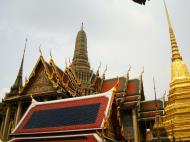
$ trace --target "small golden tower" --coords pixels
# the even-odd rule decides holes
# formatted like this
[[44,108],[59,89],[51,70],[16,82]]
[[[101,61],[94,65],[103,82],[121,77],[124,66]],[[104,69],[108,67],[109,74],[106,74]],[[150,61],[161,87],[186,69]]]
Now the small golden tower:
[[165,108],[165,112],[164,125],[167,131],[168,135],[171,140],[175,138],[175,141],[189,141],[190,139],[190,75],[187,66],[183,60],[180,54],[177,44],[172,26],[170,20],[168,12],[165,1],[164,2],[165,10],[169,27],[170,39],[171,43],[172,55],[171,74],[170,89],[169,88],[168,102]]

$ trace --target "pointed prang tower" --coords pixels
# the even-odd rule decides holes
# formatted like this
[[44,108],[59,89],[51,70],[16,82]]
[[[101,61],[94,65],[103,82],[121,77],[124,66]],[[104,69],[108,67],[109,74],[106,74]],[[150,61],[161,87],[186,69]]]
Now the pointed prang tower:
[[5,99],[10,98],[8,97],[13,97],[19,94],[19,88],[20,90],[23,86],[23,80],[22,82],[23,78],[22,76],[23,72],[23,69],[24,59],[26,47],[27,42],[27,38],[26,40],[24,50],[22,58],[21,63],[18,74],[17,75],[16,79],[13,85],[12,87],[11,85],[10,92],[6,94]]
[[174,139],[177,141],[190,141],[190,75],[187,66],[183,60],[178,48],[174,33],[170,20],[168,12],[165,1],[164,2],[165,10],[169,27],[169,31],[171,44],[172,54],[171,75],[170,87],[169,92],[168,98],[168,102],[165,108],[165,114],[164,125],[171,140]]
[[83,95],[89,94],[90,92],[90,84],[89,80],[92,73],[92,71],[90,69],[90,64],[88,60],[87,45],[87,39],[85,31],[83,29],[83,22],[81,28],[81,29],[78,33],[76,39],[75,45],[75,49],[73,58],[72,63],[72,67],[75,72],[77,77],[81,83],[81,90],[83,93]]

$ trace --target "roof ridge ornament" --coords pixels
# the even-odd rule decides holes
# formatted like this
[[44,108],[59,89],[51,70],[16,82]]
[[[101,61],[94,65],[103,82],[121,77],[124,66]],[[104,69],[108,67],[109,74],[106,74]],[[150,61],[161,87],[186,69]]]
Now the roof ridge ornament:
[[96,75],[99,75],[99,71],[101,66],[101,62],[100,62],[97,70]]
[[129,63],[129,67],[127,71],[127,78],[129,78],[129,74],[131,70],[131,65]]
[[50,49],[50,56],[51,60],[53,60],[52,53],[51,47]]
[[105,74],[107,70],[107,64],[106,67],[102,75],[102,79],[105,79]]
[[70,58],[69,56],[69,66],[72,65]]
[[68,67],[67,58],[65,58],[65,62],[66,68]]
[[144,74],[144,65],[140,74],[141,80]]

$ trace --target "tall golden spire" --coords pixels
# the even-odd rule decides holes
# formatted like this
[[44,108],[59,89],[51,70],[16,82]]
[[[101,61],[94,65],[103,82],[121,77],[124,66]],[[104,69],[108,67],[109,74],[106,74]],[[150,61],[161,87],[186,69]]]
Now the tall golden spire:
[[169,138],[175,137],[177,142],[180,141],[189,141],[190,139],[190,108],[190,75],[187,66],[183,60],[179,52],[179,51],[175,37],[168,12],[166,5],[165,0],[163,0],[168,23],[169,27],[170,38],[172,51],[172,55],[171,74],[171,79],[169,91],[168,100],[167,104],[164,110],[165,110],[164,123],[163,121],[164,127],[165,127]]
[[172,61],[171,76],[171,80],[172,82],[176,80],[177,79],[183,79],[188,78],[189,80],[190,76],[188,69],[186,65],[182,59],[182,55],[181,57],[177,44],[175,36],[171,23],[167,8],[165,0],[162,1],[164,1],[164,5],[166,14],[169,27],[170,39],[171,43],[172,55]]
[[176,40],[175,35],[173,31],[173,30],[170,19],[168,11],[166,5],[165,0],[162,1],[164,1],[164,5],[166,14],[169,27],[170,38],[172,50],[172,61],[178,60],[182,60],[182,58],[179,52],[179,51]]

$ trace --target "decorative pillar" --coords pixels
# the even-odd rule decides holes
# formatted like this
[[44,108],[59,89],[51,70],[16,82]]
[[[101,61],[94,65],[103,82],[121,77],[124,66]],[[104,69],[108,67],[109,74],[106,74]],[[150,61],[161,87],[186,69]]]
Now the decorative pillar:
[[85,72],[85,81],[88,81],[87,74],[87,72]]
[[17,125],[19,121],[21,116],[22,106],[22,102],[18,102],[18,106],[16,115],[15,126],[16,128],[16,124]]
[[9,123],[10,117],[11,109],[10,105],[7,105],[7,107],[5,119],[4,129],[3,134],[4,137],[7,137],[8,133]]
[[134,137],[134,142],[138,142],[138,132],[137,119],[136,109],[132,109],[132,115],[133,123]]
[[7,135],[5,138],[8,140],[10,138],[9,134],[11,133],[13,125],[13,121],[10,121],[9,124],[8,128]]
[[3,116],[3,118],[1,126],[1,134],[3,135],[4,124],[5,120],[5,116]]

